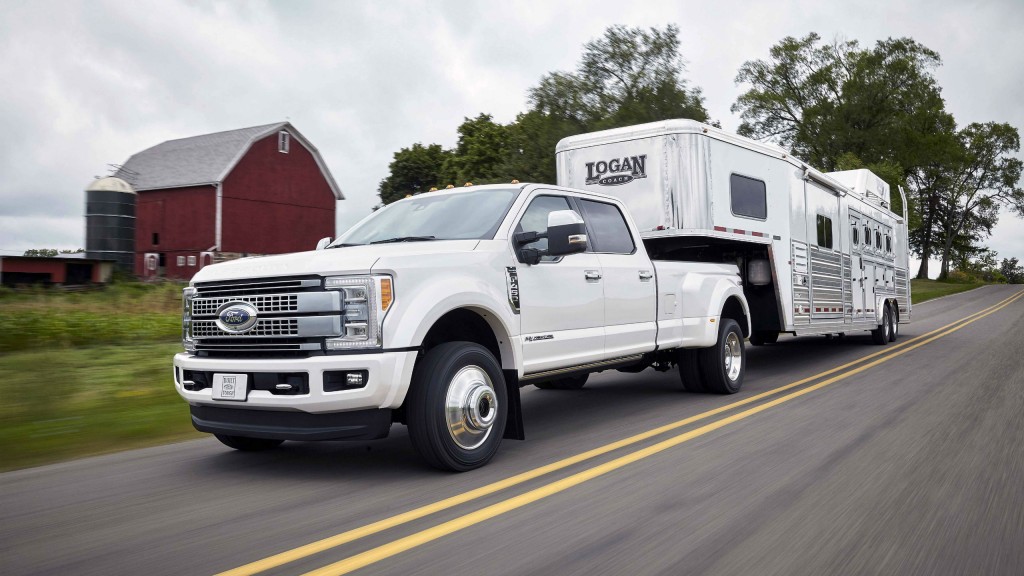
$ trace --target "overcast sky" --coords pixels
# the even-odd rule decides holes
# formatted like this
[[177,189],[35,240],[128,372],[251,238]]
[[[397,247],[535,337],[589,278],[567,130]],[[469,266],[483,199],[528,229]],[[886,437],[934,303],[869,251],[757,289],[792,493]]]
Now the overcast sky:
[[[84,186],[136,152],[166,140],[288,119],[317,146],[347,198],[338,205],[339,232],[369,212],[394,151],[417,142],[453,145],[462,119],[485,112],[506,123],[526,108],[526,92],[545,72],[574,69],[583,45],[613,24],[647,27],[678,23],[689,83],[702,89],[712,118],[734,130],[740,121],[728,109],[742,90],[732,80],[743,61],[766,57],[769,47],[786,35],[802,36],[813,30],[828,40],[838,35],[868,45],[883,37],[910,36],[940,53],[945,63],[936,73],[950,110],[961,126],[974,121],[1006,121],[1024,131],[1024,1],[974,2],[938,0],[864,2],[790,1],[761,2],[699,1],[594,2],[524,1],[142,2],[0,2],[0,127],[0,250],[9,253],[35,247],[77,248],[84,245]],[[1024,222],[1005,212],[988,245],[1004,256],[1024,257]]]

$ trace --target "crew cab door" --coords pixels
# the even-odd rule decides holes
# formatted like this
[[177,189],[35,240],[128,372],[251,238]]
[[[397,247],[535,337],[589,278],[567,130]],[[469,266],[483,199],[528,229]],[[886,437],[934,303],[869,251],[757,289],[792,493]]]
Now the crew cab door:
[[621,209],[613,203],[577,197],[575,201],[581,211],[588,230],[589,249],[597,255],[603,271],[604,296],[605,358],[615,358],[654,351],[657,329],[656,318],[656,283],[653,266],[643,246],[639,245],[636,232],[630,228]]
[[[526,264],[520,257],[515,270],[518,280],[524,373],[528,374],[584,364],[602,359],[604,352],[604,314],[603,271],[598,255],[593,253],[579,253],[558,257],[545,257],[535,265]],[[524,232],[546,233],[549,214],[554,211],[574,209],[568,197],[553,191],[540,190],[533,196],[520,216],[509,239],[519,258],[520,248],[546,249],[548,240],[544,239],[519,247],[515,247],[515,235]]]

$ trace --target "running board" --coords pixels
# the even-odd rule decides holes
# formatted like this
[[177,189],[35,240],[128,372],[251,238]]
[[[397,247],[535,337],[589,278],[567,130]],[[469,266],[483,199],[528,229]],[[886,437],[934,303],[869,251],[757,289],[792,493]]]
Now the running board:
[[579,365],[563,368],[533,373],[525,375],[519,380],[523,382],[576,372],[589,372],[596,368],[607,368],[619,365],[629,364],[642,359],[644,355],[640,354],[634,355]]

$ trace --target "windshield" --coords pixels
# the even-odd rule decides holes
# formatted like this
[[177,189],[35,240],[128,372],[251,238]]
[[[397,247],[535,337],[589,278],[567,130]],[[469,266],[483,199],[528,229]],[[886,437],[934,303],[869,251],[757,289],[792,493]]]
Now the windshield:
[[484,189],[468,192],[438,194],[428,193],[404,199],[382,208],[338,238],[330,247],[389,242],[464,239],[490,239],[493,235],[519,192],[519,188],[505,189]]

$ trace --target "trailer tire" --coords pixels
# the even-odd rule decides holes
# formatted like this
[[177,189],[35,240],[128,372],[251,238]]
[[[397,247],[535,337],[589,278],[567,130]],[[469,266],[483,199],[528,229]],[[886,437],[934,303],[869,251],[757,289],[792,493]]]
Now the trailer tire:
[[564,377],[559,379],[539,382],[534,384],[538,389],[553,390],[578,390],[584,387],[589,377],[589,373],[581,375]]
[[888,305],[886,305],[883,312],[882,324],[871,332],[873,342],[878,345],[884,345],[889,342],[890,324],[891,319]]
[[429,350],[416,366],[407,399],[407,424],[411,441],[418,454],[431,466],[444,470],[461,472],[481,467],[489,461],[497,451],[503,436],[508,410],[507,390],[501,368],[491,352],[479,344],[460,341],[443,343]]
[[751,345],[757,346],[761,346],[765,344],[773,344],[778,341],[779,333],[775,332],[756,331],[752,333],[749,339]]
[[236,450],[249,452],[254,451],[262,451],[275,448],[282,444],[285,440],[280,440],[261,438],[256,438],[218,434],[214,436],[224,445]]
[[698,355],[700,368],[703,375],[703,385],[708,392],[719,394],[733,394],[739,391],[742,385],[745,369],[745,352],[743,335],[739,325],[736,321],[730,318],[723,318],[719,327],[718,340],[715,345],[700,350]]
[[887,308],[890,315],[890,326],[888,338],[888,342],[895,342],[898,336],[898,318],[894,308],[891,305]]

